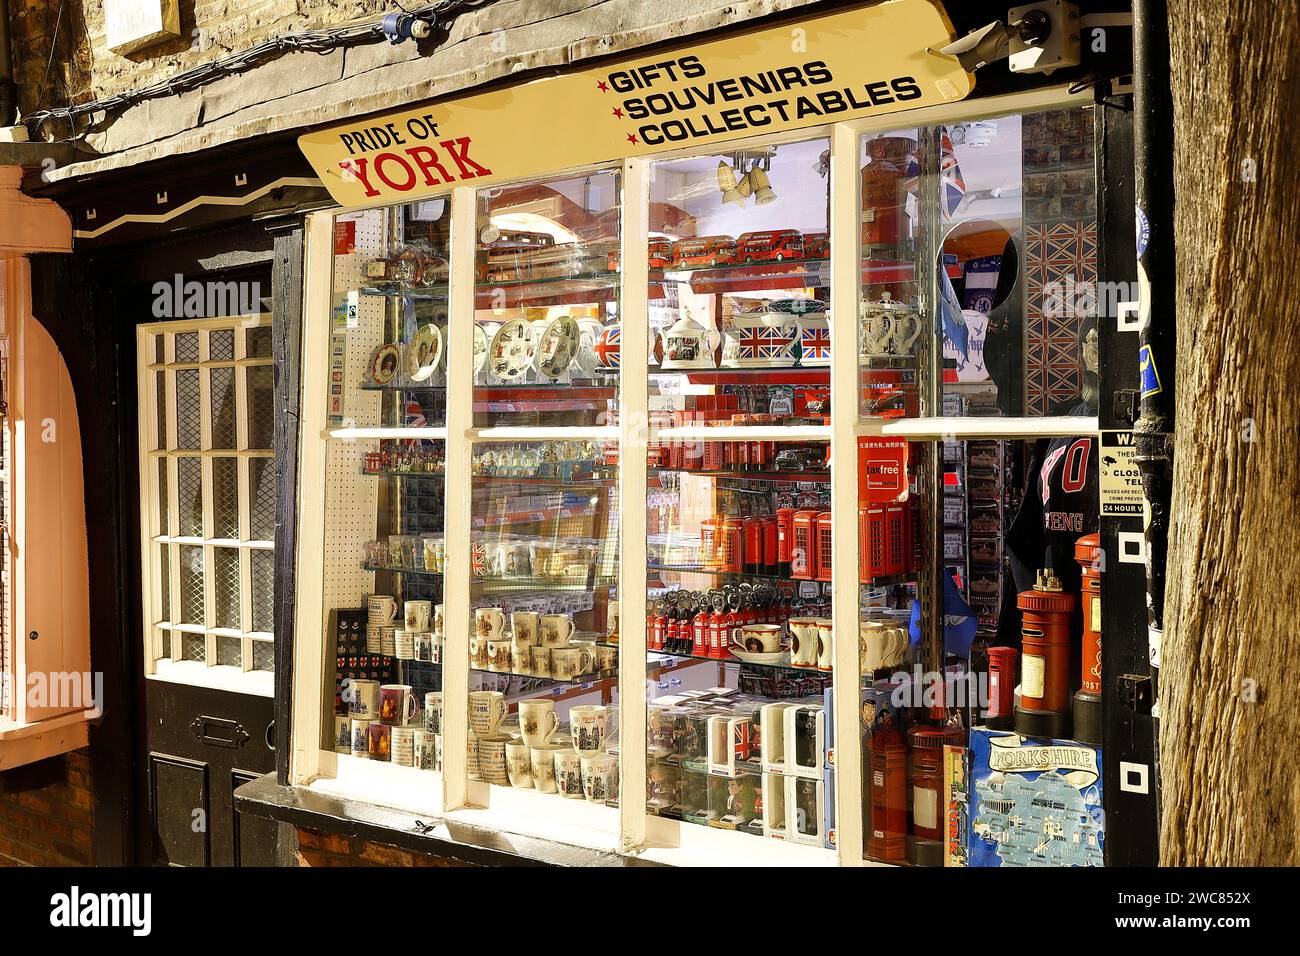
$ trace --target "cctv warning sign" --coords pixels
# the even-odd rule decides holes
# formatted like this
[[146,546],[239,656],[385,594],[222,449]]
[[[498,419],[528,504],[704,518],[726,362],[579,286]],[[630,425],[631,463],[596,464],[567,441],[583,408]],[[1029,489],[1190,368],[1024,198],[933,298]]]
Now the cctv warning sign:
[[1141,516],[1143,512],[1143,497],[1141,475],[1135,460],[1136,451],[1132,431],[1102,431],[1100,441],[1099,486],[1101,515],[1106,516]]

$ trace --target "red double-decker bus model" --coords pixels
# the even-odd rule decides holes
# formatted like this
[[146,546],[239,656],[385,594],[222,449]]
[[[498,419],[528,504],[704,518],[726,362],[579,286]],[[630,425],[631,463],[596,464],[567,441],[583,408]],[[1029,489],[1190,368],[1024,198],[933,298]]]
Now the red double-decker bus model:
[[673,268],[684,268],[732,264],[737,261],[737,241],[728,235],[715,235],[679,240],[673,244]]
[[817,233],[807,233],[803,234],[804,246],[804,258],[809,259],[828,259],[830,255],[830,244],[828,234],[823,232]]
[[[667,268],[672,264],[673,254],[673,244],[671,240],[661,237],[651,237],[648,241],[648,264],[650,269],[662,269]],[[608,271],[613,272],[621,271],[621,252],[616,248],[608,253],[607,259]]]
[[797,230],[770,230],[742,234],[737,241],[737,258],[743,262],[785,261],[792,259],[802,259],[805,255],[804,237]]

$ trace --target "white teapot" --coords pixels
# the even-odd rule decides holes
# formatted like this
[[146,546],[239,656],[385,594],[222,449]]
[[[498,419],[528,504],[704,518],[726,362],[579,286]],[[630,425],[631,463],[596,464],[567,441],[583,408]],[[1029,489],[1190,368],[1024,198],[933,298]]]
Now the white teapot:
[[684,316],[661,334],[663,357],[661,365],[664,369],[711,369],[716,367],[714,355],[720,339],[715,329],[703,327],[688,316]]

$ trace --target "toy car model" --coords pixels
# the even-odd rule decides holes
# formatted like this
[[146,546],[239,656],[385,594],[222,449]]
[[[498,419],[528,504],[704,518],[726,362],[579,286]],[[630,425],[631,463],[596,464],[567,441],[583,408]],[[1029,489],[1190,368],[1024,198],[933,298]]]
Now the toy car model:
[[825,448],[806,447],[782,448],[773,459],[774,471],[801,472],[809,470],[823,470],[826,466],[826,452]]
[[673,252],[672,267],[677,268],[685,268],[731,264],[737,262],[737,241],[726,234],[678,240],[672,247]]
[[737,258],[743,262],[781,261],[804,258],[805,253],[804,238],[797,230],[774,230],[744,233],[737,240]]

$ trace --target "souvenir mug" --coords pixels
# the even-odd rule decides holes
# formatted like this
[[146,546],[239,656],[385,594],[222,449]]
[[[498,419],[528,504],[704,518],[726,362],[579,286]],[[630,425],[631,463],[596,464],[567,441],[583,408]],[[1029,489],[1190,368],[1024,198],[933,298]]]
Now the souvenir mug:
[[590,802],[604,803],[615,797],[613,791],[616,781],[616,761],[614,757],[602,754],[594,756],[584,756],[580,758],[580,764],[584,797]]
[[550,678],[552,672],[551,667],[551,659],[552,649],[538,645],[532,645],[529,650],[530,661],[529,672],[530,676]]
[[530,748],[524,741],[512,740],[506,744],[506,762],[508,778],[511,786],[520,789],[533,789],[534,781],[531,764],[531,755]]
[[410,660],[415,658],[415,632],[404,629],[395,629],[394,634],[394,642],[395,656],[402,660]]
[[572,735],[574,749],[581,756],[592,756],[603,753],[608,717],[608,708],[603,705],[580,705],[570,709],[569,716],[570,731]]
[[554,701],[549,699],[532,699],[523,701],[519,705],[520,731],[524,742],[531,747],[541,746],[550,742],[559,725],[559,720]]
[[477,741],[479,772],[483,780],[488,783],[505,786],[510,784],[506,763],[506,746],[513,738],[503,734],[497,734],[486,737],[480,737]]
[[556,789],[563,797],[571,799],[582,799],[584,795],[581,770],[581,758],[573,749],[555,750],[553,758],[554,778]]
[[576,630],[576,625],[570,616],[560,614],[543,615],[540,620],[540,628],[541,644],[546,647],[560,648],[568,645]]
[[367,605],[368,621],[373,624],[383,625],[392,623],[396,617],[396,599],[389,595],[374,594],[367,596]]
[[540,792],[547,793],[556,793],[556,785],[554,755],[557,749],[556,745],[548,744],[530,748],[531,765],[534,788]]
[[432,691],[425,694],[424,720],[425,730],[432,734],[442,734],[443,705],[442,691]]
[[528,645],[538,644],[539,639],[539,616],[536,612],[528,611],[514,611],[511,615],[512,634],[516,642]]
[[469,706],[469,725],[474,734],[479,737],[488,737],[496,734],[505,716],[505,700],[502,692],[492,691],[473,691],[468,694]]
[[475,610],[476,634],[480,637],[492,639],[497,639],[504,634],[505,622],[505,615],[504,610],[498,607],[480,608]]
[[351,752],[351,718],[346,715],[335,715],[335,752],[347,754]]
[[819,636],[818,629],[818,618],[791,618],[788,623],[791,635],[790,650],[792,667],[812,667],[816,665]]
[[823,619],[818,622],[818,647],[816,661],[817,670],[829,673],[833,668],[833,634],[832,623],[830,619]]
[[378,717],[380,704],[380,683],[375,680],[349,678],[345,680],[344,697],[350,716],[356,718],[364,717],[371,719]]
[[425,600],[412,600],[404,602],[404,615],[407,631],[423,631],[429,628],[432,612],[432,602]]
[[380,686],[380,702],[379,719],[390,725],[404,725],[414,717],[418,704],[410,684],[390,684]]
[[880,621],[868,621],[859,623],[859,649],[863,675],[870,674],[881,668],[895,666],[902,662],[908,645],[908,636],[905,629],[892,627]]
[[427,730],[416,730],[414,734],[413,755],[413,766],[419,770],[440,770],[438,758],[438,743],[439,735]]
[[772,653],[781,651],[783,630],[780,625],[772,624],[747,624],[740,628],[739,649],[751,653]]
[[413,766],[414,760],[414,744],[416,728],[409,726],[393,726],[390,731],[392,762],[400,766]]
[[351,733],[351,751],[353,756],[364,759],[369,758],[369,727],[372,717],[362,717],[350,719]]
[[378,720],[369,721],[368,730],[368,748],[369,760],[389,761],[391,757],[391,735],[392,727]]
[[553,679],[564,681],[576,679],[589,671],[591,667],[590,651],[585,647],[570,646],[550,648],[550,672]]
[[508,639],[490,640],[487,645],[489,658],[488,670],[497,673],[509,673],[511,669],[512,657],[512,642]]

